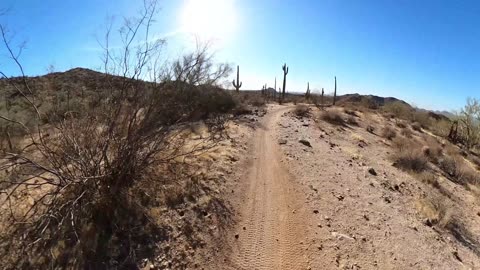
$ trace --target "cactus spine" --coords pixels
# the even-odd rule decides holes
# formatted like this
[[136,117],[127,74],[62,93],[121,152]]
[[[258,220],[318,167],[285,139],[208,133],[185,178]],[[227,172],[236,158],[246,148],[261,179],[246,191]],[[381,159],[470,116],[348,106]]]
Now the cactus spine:
[[232,83],[237,92],[239,92],[239,91],[242,86],[242,82],[240,82],[239,77],[239,67],[237,64],[237,80],[234,79]]
[[285,97],[286,85],[286,77],[289,71],[289,67],[285,63],[282,68],[284,74],[283,85],[282,95],[280,104],[283,103]]
[[335,85],[334,94],[333,101],[333,105],[335,105],[336,101],[337,86],[337,80],[335,75]]

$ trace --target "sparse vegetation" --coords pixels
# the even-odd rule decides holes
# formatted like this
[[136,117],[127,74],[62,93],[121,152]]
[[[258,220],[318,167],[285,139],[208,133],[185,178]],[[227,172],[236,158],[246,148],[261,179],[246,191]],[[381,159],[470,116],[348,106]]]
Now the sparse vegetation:
[[395,166],[404,170],[413,172],[418,173],[422,172],[428,168],[428,162],[427,160],[421,151],[410,149],[404,150],[394,154],[393,158]]
[[400,131],[401,135],[407,138],[412,138],[413,134],[412,130],[411,130],[407,127],[404,128]]
[[375,129],[372,125],[368,125],[366,128],[367,132],[374,134],[375,130]]
[[391,140],[397,136],[397,134],[395,130],[391,127],[390,126],[386,126],[382,129],[381,133],[382,137],[387,138],[385,139]]
[[342,117],[339,111],[335,110],[336,109],[332,109],[330,110],[326,110],[322,112],[321,111],[320,118],[323,120],[331,124],[336,125],[343,126],[345,125],[345,121]]
[[[0,116],[3,120],[23,131],[25,147],[16,153],[6,151],[1,162],[2,174],[0,194],[7,194],[1,199],[9,202],[2,205],[2,224],[0,253],[4,259],[0,263],[1,268],[133,268],[139,260],[149,256],[155,251],[157,242],[164,233],[157,219],[152,218],[152,209],[160,205],[173,206],[181,203],[191,193],[202,186],[187,183],[198,183],[188,169],[193,165],[177,161],[212,148],[222,135],[225,120],[224,113],[230,112],[236,105],[232,96],[217,86],[232,71],[227,64],[214,65],[206,47],[199,46],[197,51],[167,65],[165,70],[151,81],[143,81],[142,74],[152,70],[159,71],[158,60],[163,40],[149,38],[148,33],[157,9],[156,2],[147,2],[139,17],[126,21],[120,33],[123,47],[112,51],[105,45],[105,73],[98,79],[110,90],[100,94],[105,97],[100,105],[74,108],[68,93],[66,110],[41,110],[49,104],[54,108],[57,99],[47,100],[24,73],[5,27],[0,26],[4,44],[22,74],[22,78],[11,78],[2,73],[3,80],[13,87],[12,93],[34,121],[24,124],[25,119],[14,116]],[[189,122],[203,119],[208,128],[208,136],[192,146],[188,144]],[[48,119],[49,126],[43,126],[43,119]],[[15,257],[11,257],[12,252],[20,252]],[[182,172],[179,176],[173,172]]]
[[415,122],[411,124],[411,128],[416,131],[418,132],[422,132],[422,128],[420,124],[417,122]]
[[306,117],[310,114],[310,110],[308,106],[303,104],[298,104],[295,106],[294,113],[297,117]]

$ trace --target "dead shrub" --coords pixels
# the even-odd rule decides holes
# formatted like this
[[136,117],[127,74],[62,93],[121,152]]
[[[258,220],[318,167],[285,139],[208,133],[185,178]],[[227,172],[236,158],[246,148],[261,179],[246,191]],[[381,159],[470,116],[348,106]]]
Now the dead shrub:
[[299,104],[295,106],[294,113],[296,116],[301,118],[309,116],[310,112],[310,108],[306,105],[302,104]]
[[406,150],[402,150],[396,153],[392,157],[394,162],[394,166],[403,170],[418,173],[425,171],[428,167],[428,162],[424,155],[420,151],[412,149],[408,149]]
[[420,124],[417,122],[415,122],[411,124],[411,128],[416,131],[418,132],[422,132],[422,128]]
[[405,151],[411,149],[413,149],[417,146],[413,146],[412,143],[414,143],[413,141],[408,139],[404,137],[396,137],[392,139],[392,148],[393,146],[396,151]]
[[406,127],[402,129],[400,133],[401,133],[401,135],[407,138],[412,138],[413,136],[413,132],[408,128]]
[[391,127],[389,126],[385,126],[382,130],[381,135],[382,133],[382,137],[387,138],[385,139],[391,140],[397,136],[397,134],[395,130]]
[[340,113],[336,110],[327,110],[322,112],[321,111],[320,118],[323,120],[329,123],[334,125],[345,126],[345,121],[342,117]]
[[357,113],[356,112],[356,111],[346,108],[344,108],[344,113],[351,116],[355,117],[359,117]]
[[445,156],[439,160],[439,165],[438,163],[439,168],[443,171],[449,176],[450,180],[458,184],[466,186],[469,184],[476,185],[480,183],[480,176],[478,172],[472,168],[465,161],[462,157],[457,155],[453,157],[449,156]]
[[396,126],[402,129],[406,128],[407,126],[403,121],[399,120],[395,122]]
[[356,118],[352,116],[348,116],[346,119],[346,123],[353,126],[357,126],[359,125],[356,119],[354,119]]
[[420,180],[422,182],[438,189],[440,188],[440,185],[436,177],[432,172],[425,171],[416,175],[416,178]]
[[426,198],[418,199],[415,204],[417,209],[420,213],[425,219],[424,224],[431,227],[436,225],[444,228],[451,222],[452,218],[452,211],[447,202],[441,195],[431,195],[430,198]]
[[[15,256],[14,261],[0,260],[0,268],[41,269],[135,269],[140,260],[152,257],[159,241],[165,234],[151,216],[151,201],[156,201],[157,189],[169,186],[167,198],[156,204],[173,204],[181,202],[183,188],[175,185],[179,179],[171,176],[169,166],[178,159],[210,149],[223,134],[225,119],[223,113],[229,112],[235,104],[230,95],[217,86],[228,74],[231,68],[226,65],[214,65],[206,47],[199,46],[197,51],[167,65],[169,70],[162,74],[162,81],[157,83],[143,81],[143,75],[152,69],[160,70],[156,63],[164,40],[148,38],[148,31],[157,8],[156,1],[146,1],[139,19],[127,20],[121,34],[126,43],[117,51],[123,51],[119,54],[106,50],[105,63],[105,74],[100,75],[106,86],[115,78],[123,82],[120,87],[112,87],[100,106],[95,106],[80,114],[68,113],[47,127],[41,125],[45,113],[39,110],[37,91],[31,88],[24,73],[20,83],[15,85],[37,121],[33,130],[17,119],[2,118],[26,130],[28,146],[19,154],[6,153],[2,156],[1,171],[7,174],[0,179],[0,194],[8,194],[1,200],[8,201],[0,218],[10,221],[0,233],[0,254],[3,258]],[[188,145],[190,120],[204,118],[210,136],[192,146]],[[22,68],[8,38],[2,34],[4,44],[22,73]],[[189,178],[189,174],[183,173],[181,177]],[[4,78],[13,83],[13,78]]]

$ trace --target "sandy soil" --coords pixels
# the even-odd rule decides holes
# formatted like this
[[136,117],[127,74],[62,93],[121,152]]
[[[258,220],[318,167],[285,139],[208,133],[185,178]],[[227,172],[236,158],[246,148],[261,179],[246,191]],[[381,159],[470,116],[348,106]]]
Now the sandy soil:
[[[236,215],[234,230],[223,243],[218,258],[219,263],[209,265],[215,269],[480,269],[480,262],[476,250],[453,235],[433,226],[427,226],[415,206],[416,200],[425,196],[432,188],[394,167],[388,157],[391,150],[389,142],[378,136],[367,132],[363,122],[358,126],[337,127],[314,118],[296,118],[290,112],[293,106],[270,105],[267,113],[254,133],[244,163],[240,162],[232,190],[236,191],[234,196],[229,197]],[[478,201],[464,190],[444,179],[439,179],[441,185],[451,194],[452,201],[458,206],[478,209]],[[469,221],[464,224],[474,235],[478,235],[478,218],[475,211],[467,211]],[[388,124],[378,116],[359,116],[366,121],[380,126]],[[311,146],[303,144],[300,140],[307,140]]]

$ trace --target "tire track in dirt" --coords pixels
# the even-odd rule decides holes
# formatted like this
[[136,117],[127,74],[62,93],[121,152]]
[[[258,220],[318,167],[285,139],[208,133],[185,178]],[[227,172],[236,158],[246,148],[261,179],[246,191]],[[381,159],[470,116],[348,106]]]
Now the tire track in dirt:
[[282,114],[290,109],[288,107],[276,108],[267,114],[261,123],[262,127],[257,130],[255,135],[252,154],[254,160],[249,172],[245,174],[248,187],[244,203],[241,207],[240,213],[242,218],[238,227],[239,236],[234,245],[231,260],[234,269],[308,269],[308,259],[305,251],[306,243],[303,242],[308,231],[305,212],[302,206],[302,196],[295,191],[294,184],[288,171],[281,162],[281,153],[276,139],[275,128]]

